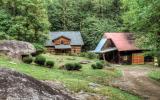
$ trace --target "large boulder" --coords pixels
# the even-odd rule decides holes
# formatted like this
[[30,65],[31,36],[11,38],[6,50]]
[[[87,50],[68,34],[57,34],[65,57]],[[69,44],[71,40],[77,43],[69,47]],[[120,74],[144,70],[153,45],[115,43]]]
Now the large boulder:
[[67,94],[65,94],[60,90],[56,88],[54,88],[54,85],[51,87],[42,82],[37,80],[34,78],[24,74],[22,74],[18,72],[12,70],[4,69],[0,69],[0,100],[74,100],[74,98],[73,98]]
[[0,42],[0,53],[6,54],[7,55],[11,57],[12,58],[16,58],[20,59],[23,55],[28,55],[35,52],[36,50],[34,46],[30,43],[21,41],[11,40],[3,40],[1,41]]

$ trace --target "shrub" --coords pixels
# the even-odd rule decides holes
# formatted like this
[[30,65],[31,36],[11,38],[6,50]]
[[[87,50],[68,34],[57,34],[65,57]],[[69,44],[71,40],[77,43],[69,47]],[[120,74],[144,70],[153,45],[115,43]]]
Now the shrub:
[[85,55],[87,58],[92,59],[97,58],[97,55],[96,54],[91,52],[87,52]]
[[54,67],[54,62],[52,61],[46,61],[46,65],[49,69],[50,68]]
[[103,69],[104,65],[102,62],[96,62],[96,64],[93,64],[90,66],[94,69]]
[[96,62],[96,65],[97,69],[103,69],[104,66],[102,62]]
[[75,63],[74,66],[74,70],[80,70],[82,67],[83,66],[79,63]]
[[74,64],[70,63],[68,63],[64,65],[66,70],[73,70],[74,66]]
[[79,57],[86,57],[86,53],[85,52],[81,52],[79,55]]
[[46,58],[40,55],[35,58],[35,63],[42,66],[45,65],[46,59]]
[[96,64],[92,64],[91,66],[94,70],[95,69],[97,68]]
[[22,60],[24,63],[31,64],[33,60],[34,59],[30,56],[26,57],[25,56]]
[[83,67],[78,63],[68,63],[64,65],[66,70],[79,70]]
[[111,67],[111,64],[109,62],[102,60],[100,61],[104,66]]

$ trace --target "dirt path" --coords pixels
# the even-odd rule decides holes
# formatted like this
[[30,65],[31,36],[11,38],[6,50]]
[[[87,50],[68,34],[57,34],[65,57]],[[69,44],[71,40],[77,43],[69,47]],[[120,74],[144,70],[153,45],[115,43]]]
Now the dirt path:
[[[160,83],[157,82],[147,77],[147,73],[152,70],[153,70],[153,68],[145,67],[121,67],[120,70],[121,68],[123,72],[123,76],[119,79],[113,80],[111,83],[112,86],[120,88],[120,89],[128,91],[138,95],[144,98],[144,100],[160,100]],[[160,70],[160,69],[156,69],[159,70]]]

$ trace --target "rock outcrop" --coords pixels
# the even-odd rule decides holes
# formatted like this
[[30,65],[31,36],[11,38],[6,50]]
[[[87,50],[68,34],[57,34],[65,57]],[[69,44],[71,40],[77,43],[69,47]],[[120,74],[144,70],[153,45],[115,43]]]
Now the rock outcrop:
[[35,52],[36,50],[34,46],[30,43],[21,41],[11,40],[3,40],[1,41],[0,42],[0,53],[5,54],[12,58],[16,58],[20,59],[23,55],[28,55]]
[[68,95],[63,93],[63,92],[56,88],[52,87],[49,86],[44,83],[33,78],[27,75],[23,74],[20,73],[12,70],[4,69],[0,69],[0,100],[75,100],[72,97]]

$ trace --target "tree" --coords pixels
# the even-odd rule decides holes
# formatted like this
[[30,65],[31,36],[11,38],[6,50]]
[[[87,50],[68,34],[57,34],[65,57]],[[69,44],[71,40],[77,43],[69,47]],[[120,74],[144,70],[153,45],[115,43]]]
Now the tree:
[[[44,3],[42,0],[5,0],[0,0],[0,10],[2,10],[0,13],[3,13],[3,15],[0,15],[0,16],[5,17],[6,15],[7,19],[6,18],[4,22],[7,23],[3,30],[1,29],[1,31],[5,33],[14,39],[31,42],[33,43],[35,42],[43,44],[47,38],[49,26],[48,18],[45,4]],[[7,22],[8,20],[8,24]],[[2,26],[0,27],[2,28]]]
[[128,1],[126,0],[122,0],[123,6],[123,8],[125,11],[122,17],[124,21],[125,25],[125,26],[124,30],[127,31],[134,32],[138,40],[137,39],[139,46],[149,49],[148,48],[154,51],[156,51],[160,50],[160,27],[159,29],[160,25],[160,11],[159,13],[160,5],[160,0],[132,0]]

